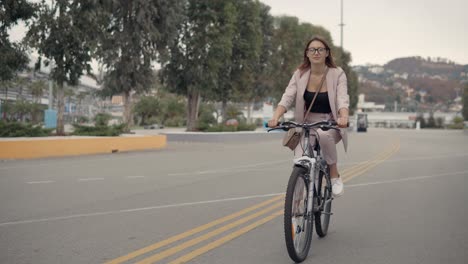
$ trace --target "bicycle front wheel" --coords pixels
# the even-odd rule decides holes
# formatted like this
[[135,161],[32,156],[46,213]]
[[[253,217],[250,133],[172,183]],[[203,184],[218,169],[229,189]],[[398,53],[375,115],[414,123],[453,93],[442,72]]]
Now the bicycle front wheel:
[[319,237],[325,237],[327,234],[330,220],[332,200],[331,183],[325,175],[323,171],[320,171],[318,180],[316,188],[317,190],[317,194],[319,205],[319,210],[314,214],[316,231]]
[[295,166],[290,177],[286,193],[284,217],[284,228],[286,245],[290,258],[296,262],[302,262],[307,256],[310,248],[313,232],[312,217],[312,213],[307,211],[307,203],[309,187],[308,182],[305,177],[306,169],[298,166]]

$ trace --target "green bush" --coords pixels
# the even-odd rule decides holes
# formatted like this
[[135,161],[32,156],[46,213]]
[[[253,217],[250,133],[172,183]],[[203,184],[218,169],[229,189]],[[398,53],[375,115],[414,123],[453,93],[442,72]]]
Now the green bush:
[[85,123],[89,122],[89,118],[85,116],[78,116],[77,118],[77,122],[80,123]]
[[0,120],[0,137],[42,137],[49,136],[53,129],[45,129],[40,126],[34,126],[30,124],[21,123],[17,122],[5,122]]
[[175,117],[173,118],[167,119],[164,123],[165,126],[168,127],[182,127],[186,125],[186,120],[182,117]]
[[249,124],[241,122],[237,128],[238,131],[252,131],[256,130],[257,126],[256,124]]
[[208,132],[233,132],[237,131],[237,127],[233,126],[228,126],[220,124],[218,125],[213,125],[209,127],[208,126],[205,130],[201,130],[199,131]]
[[73,135],[88,136],[118,136],[124,132],[125,124],[114,125],[110,126],[88,126],[76,124],[73,124],[73,125],[75,129]]
[[450,129],[463,129],[464,127],[464,121],[462,117],[458,116],[454,118],[452,124],[451,124],[447,127]]
[[106,113],[98,113],[95,117],[94,119],[96,127],[103,127],[108,125],[108,123],[112,117],[110,114]]
[[228,132],[247,131],[253,131],[257,128],[256,124],[251,124],[241,123],[237,126],[228,126],[223,124],[215,125],[208,127],[204,130],[200,130],[200,131],[209,132]]
[[205,131],[211,127],[217,125],[217,121],[213,114],[216,111],[214,106],[211,104],[204,103],[200,105],[200,107],[197,126],[197,130],[201,131]]

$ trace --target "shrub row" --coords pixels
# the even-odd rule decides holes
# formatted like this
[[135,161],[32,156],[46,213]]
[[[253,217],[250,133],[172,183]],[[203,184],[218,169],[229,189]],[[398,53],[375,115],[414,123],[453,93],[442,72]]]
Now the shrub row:
[[253,131],[257,128],[256,124],[251,124],[241,123],[237,126],[235,126],[229,125],[231,126],[223,125],[224,124],[209,126],[203,129],[199,129],[202,131],[207,132],[227,132],[246,131]]
[[73,135],[88,136],[118,136],[124,132],[124,130],[125,124],[114,125],[110,126],[105,125],[95,126],[88,126],[84,125],[74,124],[73,123],[74,129]]
[[5,122],[0,119],[0,137],[42,137],[49,136],[54,129],[46,129],[39,126],[35,126],[31,124],[16,122]]

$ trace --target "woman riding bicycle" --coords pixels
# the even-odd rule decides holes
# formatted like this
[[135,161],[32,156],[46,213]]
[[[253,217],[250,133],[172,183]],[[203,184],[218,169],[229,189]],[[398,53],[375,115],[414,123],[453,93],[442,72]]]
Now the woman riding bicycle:
[[[295,102],[295,111],[294,115],[295,121],[299,123],[304,122],[310,123],[327,120],[335,120],[340,128],[340,132],[332,129],[325,131],[317,129],[318,139],[322,152],[327,163],[329,165],[332,184],[332,192],[335,197],[341,196],[344,191],[344,186],[338,171],[337,164],[337,155],[336,144],[342,139],[345,151],[347,150],[347,133],[345,128],[348,124],[349,108],[349,99],[346,76],[343,70],[335,65],[328,43],[322,38],[317,36],[309,40],[304,50],[303,62],[294,73],[279,103],[271,120],[268,121],[268,126],[273,127],[277,126],[280,119]],[[316,92],[318,93],[306,121],[304,119],[305,113],[311,104]],[[295,156],[300,156],[302,153],[301,144],[299,144],[294,151]],[[323,76],[327,71],[326,80],[320,88],[319,86]],[[315,134],[312,133],[310,142],[315,145]]]

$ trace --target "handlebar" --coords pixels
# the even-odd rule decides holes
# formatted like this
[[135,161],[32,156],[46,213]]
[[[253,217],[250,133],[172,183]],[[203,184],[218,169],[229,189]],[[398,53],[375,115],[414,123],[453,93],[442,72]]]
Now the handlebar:
[[[339,131],[339,127],[338,129],[337,124],[335,121],[321,121],[313,123],[298,123],[291,121],[287,121],[285,122],[281,122],[277,127],[271,128],[267,130],[269,132],[275,130],[282,130],[287,131],[292,128],[300,127],[305,129],[318,128],[322,129],[323,130],[333,129]],[[346,125],[349,126],[349,123]]]

